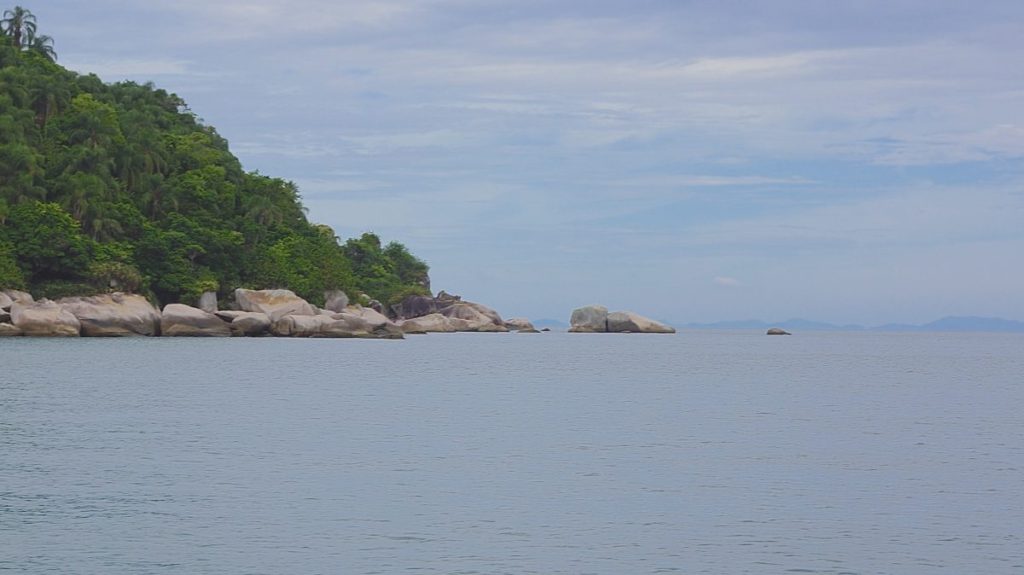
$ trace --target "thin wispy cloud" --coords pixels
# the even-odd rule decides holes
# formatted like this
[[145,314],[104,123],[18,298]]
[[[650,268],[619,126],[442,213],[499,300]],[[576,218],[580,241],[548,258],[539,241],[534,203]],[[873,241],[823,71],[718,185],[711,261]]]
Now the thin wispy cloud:
[[[977,5],[932,1],[827,3],[793,0],[737,7],[721,3],[639,2],[550,3],[452,0],[355,2],[248,0],[161,5],[102,0],[87,5],[59,0],[34,8],[43,29],[55,36],[62,64],[112,80],[151,81],[186,98],[193,110],[227,137],[247,168],[300,182],[312,219],[329,224],[343,237],[371,229],[403,242],[431,263],[434,284],[524,315],[561,317],[572,303],[644,301],[651,313],[682,320],[815,315],[817,319],[869,323],[873,308],[901,315],[880,320],[927,321],[948,302],[982,310],[1024,290],[1024,272],[1007,260],[1024,240],[1024,118],[1021,114],[1024,78],[1014,72],[1024,56],[1024,4],[1003,0]],[[521,307],[525,285],[536,286],[535,309]],[[941,296],[930,297],[921,277],[944,282]],[[948,270],[985,275],[974,288]]]

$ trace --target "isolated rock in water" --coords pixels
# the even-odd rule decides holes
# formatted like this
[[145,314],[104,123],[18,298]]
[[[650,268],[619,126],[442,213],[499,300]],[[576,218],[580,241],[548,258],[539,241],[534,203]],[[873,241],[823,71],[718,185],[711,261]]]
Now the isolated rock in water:
[[197,307],[202,310],[208,313],[214,313],[218,311],[217,293],[212,291],[207,291],[200,296]]
[[606,307],[598,305],[592,305],[576,309],[572,313],[570,321],[571,326],[568,332],[579,333],[602,333],[608,331],[607,318],[608,320],[608,311]]
[[77,318],[81,325],[81,335],[95,337],[144,336],[154,336],[160,334],[161,314],[147,299],[140,295],[118,293],[104,294],[94,296],[61,298],[58,303]]
[[271,321],[267,315],[259,312],[231,311],[226,310],[215,312],[217,317],[227,322],[232,335],[252,337],[265,335],[269,333],[271,326]]
[[22,336],[23,334],[22,330],[16,326],[12,324],[8,323],[0,323],[0,337]]
[[639,315],[633,312],[626,311],[624,312],[613,312],[608,314],[607,319],[607,326],[608,332],[619,333],[625,332],[636,333],[675,333],[676,329],[664,324]]
[[81,325],[78,319],[71,313],[55,302],[45,299],[36,302],[25,303],[21,300],[16,301],[11,307],[10,313],[13,325],[17,327],[27,336],[65,336],[76,337],[80,335]]
[[399,303],[392,306],[392,310],[396,318],[405,319],[409,319],[423,317],[432,314],[437,313],[438,309],[437,301],[433,298],[428,296],[413,295],[405,298]]
[[523,331],[536,330],[531,322],[525,318],[512,318],[504,320],[504,326],[510,330]]
[[251,290],[239,288],[235,290],[235,299],[241,311],[260,312],[265,314],[274,322],[287,315],[313,316],[317,313],[313,306],[289,290],[278,289],[274,290]]
[[771,328],[767,331],[766,335],[791,335],[790,333],[780,328]]
[[450,320],[442,314],[437,313],[433,313],[424,316],[401,320],[398,324],[404,333],[441,333],[454,332],[455,328],[451,324]]
[[184,337],[223,337],[230,336],[231,332],[227,323],[215,315],[194,307],[183,304],[169,304],[164,307],[161,319],[161,335],[173,337],[179,336]]
[[334,312],[342,312],[349,304],[349,299],[346,293],[340,290],[329,290],[324,293],[325,303],[325,309]]

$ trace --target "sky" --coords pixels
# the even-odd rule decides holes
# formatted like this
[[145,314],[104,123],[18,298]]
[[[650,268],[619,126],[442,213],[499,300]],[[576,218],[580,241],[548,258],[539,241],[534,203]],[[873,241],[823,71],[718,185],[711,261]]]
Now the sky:
[[402,243],[431,265],[432,286],[489,305],[508,317],[568,319],[573,308],[595,303],[675,323],[798,317],[836,323],[922,323],[948,315],[982,315],[1024,320],[1024,13],[1020,0],[701,1],[371,0],[178,0],[171,2],[28,0],[42,33],[53,36],[61,65],[111,81],[151,82],[186,99],[192,111],[225,137],[246,169],[297,182],[311,220],[331,226],[342,239],[368,231]]

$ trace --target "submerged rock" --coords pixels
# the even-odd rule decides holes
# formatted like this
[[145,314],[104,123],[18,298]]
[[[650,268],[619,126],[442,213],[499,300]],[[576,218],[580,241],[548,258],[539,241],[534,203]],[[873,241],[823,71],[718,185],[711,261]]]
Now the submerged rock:
[[160,334],[161,313],[147,300],[140,295],[116,293],[93,296],[63,298],[57,302],[77,318],[81,325],[81,335],[92,337],[153,336]]

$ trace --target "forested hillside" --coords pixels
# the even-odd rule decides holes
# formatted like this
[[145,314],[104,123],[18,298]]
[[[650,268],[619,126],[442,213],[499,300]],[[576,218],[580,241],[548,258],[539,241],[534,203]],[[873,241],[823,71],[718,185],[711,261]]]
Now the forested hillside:
[[25,288],[40,296],[80,295],[113,289],[149,294],[162,303],[192,300],[203,291],[217,290],[223,297],[236,287],[265,288],[286,287],[313,302],[322,302],[324,289],[342,289],[351,294],[362,292],[386,304],[408,294],[429,292],[428,267],[399,243],[384,244],[371,232],[341,244],[331,228],[309,222],[294,183],[244,170],[215,129],[200,122],[180,97],[148,84],[126,82],[106,84],[94,75],[81,75],[58,66],[52,40],[38,33],[31,13],[19,7],[4,13],[0,43],[0,287]]

